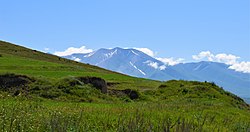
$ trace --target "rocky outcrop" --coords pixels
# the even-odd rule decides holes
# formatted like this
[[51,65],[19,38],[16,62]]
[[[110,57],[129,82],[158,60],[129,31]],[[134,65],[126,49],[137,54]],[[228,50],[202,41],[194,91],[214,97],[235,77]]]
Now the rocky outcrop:
[[77,77],[77,79],[85,84],[91,84],[96,88],[100,90],[101,90],[102,93],[107,93],[107,84],[105,80],[101,78],[95,77]]
[[33,81],[34,81],[34,80],[27,76],[23,75],[7,74],[3,74],[5,75],[0,75],[0,88],[2,89],[6,89],[15,87],[19,87],[24,86],[29,83]]
[[131,100],[134,100],[139,98],[139,94],[138,91],[130,89],[120,90],[111,89],[110,91],[109,89],[109,94],[114,95],[120,97],[124,96],[128,96]]

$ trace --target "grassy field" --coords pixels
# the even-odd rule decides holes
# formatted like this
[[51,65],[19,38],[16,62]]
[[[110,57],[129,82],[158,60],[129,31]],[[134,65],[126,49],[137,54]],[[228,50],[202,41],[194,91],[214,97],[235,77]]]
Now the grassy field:
[[[174,80],[163,82],[132,77],[117,73],[93,66],[79,63],[58,57],[4,42],[0,41],[0,82],[1,79],[6,81],[6,77],[11,77],[20,81],[23,85],[13,85],[3,82],[0,86],[0,131],[56,131],[60,132],[67,131],[250,131],[250,107],[240,98],[226,91],[210,82],[198,82],[194,81]],[[92,84],[85,84],[80,81],[78,77],[88,77],[98,77],[105,80],[107,84],[108,92],[104,94]]]
[[151,103],[149,102],[117,103],[81,103],[50,101],[32,101],[22,98],[8,99],[6,98],[1,101],[0,108],[1,106],[0,115],[1,113],[0,129],[3,131],[76,131],[169,131],[167,130],[176,131],[249,131],[249,115],[246,111],[235,108],[217,106],[215,111],[211,106],[203,107],[203,104],[195,103],[193,104],[181,102],[177,105],[172,102]]

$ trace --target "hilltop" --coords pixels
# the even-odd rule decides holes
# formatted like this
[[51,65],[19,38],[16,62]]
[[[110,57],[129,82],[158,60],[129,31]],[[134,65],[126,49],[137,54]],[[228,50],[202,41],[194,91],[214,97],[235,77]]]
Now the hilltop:
[[[18,121],[14,123],[13,127],[18,128],[18,126],[25,122],[36,127],[43,125],[38,130],[51,130],[55,124],[60,125],[64,124],[66,128],[71,127],[73,130],[82,129],[77,126],[84,126],[89,130],[101,130],[105,129],[115,131],[122,126],[123,130],[147,130],[184,129],[197,131],[202,129],[207,130],[249,130],[250,127],[249,116],[250,107],[242,99],[235,95],[225,91],[214,83],[210,82],[186,81],[182,80],[158,81],[128,76],[123,74],[103,69],[99,67],[81,63],[70,60],[23,47],[6,42],[0,41],[0,89],[1,107],[4,108],[1,113],[7,116],[12,114],[3,110],[7,109],[11,110],[15,106],[12,112],[17,112],[14,118]],[[27,119],[26,121],[20,120],[18,111],[24,111],[24,113],[33,113],[25,115]],[[0,125],[11,125],[9,118],[4,118]],[[82,114],[88,118],[90,127],[85,123],[88,121],[82,118]],[[44,113],[45,118],[35,115],[38,113]],[[38,124],[30,122],[32,119],[37,120]],[[159,127],[157,121],[165,122]],[[60,130],[64,128],[55,128],[53,130]],[[75,123],[82,124],[74,127]],[[101,124],[94,124],[94,120]],[[33,107],[30,111],[26,108]],[[120,113],[125,113],[122,118]],[[78,107],[71,107],[75,105],[76,103]],[[50,124],[45,123],[51,120]],[[2,130],[9,130],[10,127]],[[82,113],[81,110],[88,111]],[[20,128],[25,130],[25,126]],[[110,126],[103,125],[108,123]],[[99,114],[103,113],[103,117]]]

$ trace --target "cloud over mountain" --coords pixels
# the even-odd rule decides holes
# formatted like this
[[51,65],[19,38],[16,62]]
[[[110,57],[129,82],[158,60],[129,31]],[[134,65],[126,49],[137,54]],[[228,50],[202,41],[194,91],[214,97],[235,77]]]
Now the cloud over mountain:
[[83,46],[79,48],[71,47],[70,47],[64,51],[60,52],[56,51],[54,54],[58,56],[65,56],[70,55],[76,53],[83,53],[81,54],[93,52],[93,50],[91,49],[89,49],[84,46]]
[[175,59],[172,57],[168,58],[155,58],[158,60],[163,62],[164,64],[172,66],[183,62],[185,60],[182,58]]
[[209,60],[209,61],[213,61],[214,57],[214,55],[209,51],[204,51],[200,52],[198,55],[194,55],[191,57],[195,60],[201,60],[205,58]]
[[152,57],[154,57],[156,54],[156,52],[154,52],[151,50],[147,48],[132,48],[138,50]]
[[230,65],[230,67],[229,68],[234,70],[237,71],[246,73],[250,73],[250,62],[241,61],[243,62],[241,62],[237,60],[241,58],[240,57],[230,54],[221,53],[219,54],[214,54],[209,51],[204,51],[200,52],[198,55],[194,55],[191,57],[195,60],[208,60],[208,61],[224,63],[228,65]]
[[246,73],[250,73],[250,62],[246,62],[244,61],[242,62],[236,63],[230,66],[229,69],[235,69],[233,70],[241,72]]
[[149,66],[154,68],[157,69],[161,70],[165,70],[166,66],[164,65],[160,65],[156,62],[153,62],[149,60],[145,62],[143,63],[145,63]]
[[[155,52],[148,48],[132,48],[138,50],[152,57],[153,57],[158,60],[162,62],[166,65],[170,65],[172,66],[183,62],[185,59],[181,58],[174,59],[173,57],[167,58],[168,57],[163,58],[159,57],[156,57],[157,53],[158,52]],[[147,64],[157,69],[158,68],[158,64],[154,63],[150,62],[152,63]],[[166,67],[167,66],[159,66],[160,69],[164,70]]]

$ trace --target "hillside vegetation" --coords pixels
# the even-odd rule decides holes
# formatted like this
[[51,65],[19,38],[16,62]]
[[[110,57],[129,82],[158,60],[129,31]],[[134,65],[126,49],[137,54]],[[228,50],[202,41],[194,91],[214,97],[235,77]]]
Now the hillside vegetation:
[[0,41],[0,129],[3,131],[104,131],[205,131],[250,131],[250,106],[237,96],[223,90],[224,89],[211,82],[200,82],[194,81],[174,80],[163,82],[133,77],[110,71],[94,66],[76,62],[9,43]]

